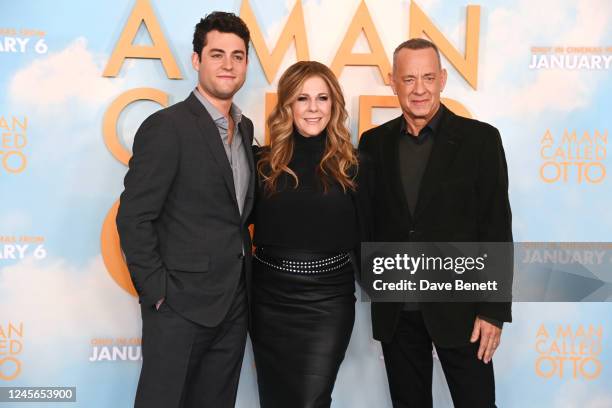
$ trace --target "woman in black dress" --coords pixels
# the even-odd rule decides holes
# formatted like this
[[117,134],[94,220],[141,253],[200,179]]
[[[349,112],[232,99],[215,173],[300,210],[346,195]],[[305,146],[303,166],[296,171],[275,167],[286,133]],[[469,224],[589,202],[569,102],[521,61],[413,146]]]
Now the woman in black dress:
[[347,115],[341,89],[335,76],[325,65],[311,61],[303,61],[290,66],[278,82],[278,104],[269,117],[270,145],[257,151],[258,190],[254,216],[256,249],[253,266],[253,288],[251,336],[257,372],[261,408],[310,408],[329,407],[334,383],[350,339],[354,321],[354,271],[350,255],[359,243],[358,209],[355,202],[357,159],[346,124]]

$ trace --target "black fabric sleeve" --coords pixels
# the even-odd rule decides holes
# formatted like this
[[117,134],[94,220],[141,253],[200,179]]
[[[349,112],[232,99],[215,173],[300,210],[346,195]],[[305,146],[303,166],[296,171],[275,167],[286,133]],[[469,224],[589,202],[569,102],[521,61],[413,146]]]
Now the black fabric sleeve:
[[[485,136],[479,160],[479,177],[477,189],[479,207],[478,212],[479,216],[478,223],[480,242],[512,242],[512,218],[508,194],[508,176],[507,165],[500,135],[497,129],[490,127],[490,131]],[[477,314],[484,318],[488,318],[502,322],[508,322],[512,320],[510,302],[483,302],[477,304]],[[499,275],[507,287],[512,287],[512,275],[513,255],[510,251],[507,259],[497,260],[496,267],[505,269]]]

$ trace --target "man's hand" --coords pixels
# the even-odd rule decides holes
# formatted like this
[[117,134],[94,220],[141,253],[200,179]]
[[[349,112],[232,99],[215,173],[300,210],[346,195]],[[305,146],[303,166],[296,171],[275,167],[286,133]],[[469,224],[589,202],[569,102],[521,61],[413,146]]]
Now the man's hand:
[[502,330],[493,324],[489,323],[477,316],[475,320],[474,326],[470,340],[471,343],[475,343],[480,337],[480,346],[477,353],[477,358],[484,361],[485,364],[488,364],[499,345]]
[[156,302],[155,306],[157,311],[158,309],[159,311],[160,306],[161,306],[165,299],[165,297]]

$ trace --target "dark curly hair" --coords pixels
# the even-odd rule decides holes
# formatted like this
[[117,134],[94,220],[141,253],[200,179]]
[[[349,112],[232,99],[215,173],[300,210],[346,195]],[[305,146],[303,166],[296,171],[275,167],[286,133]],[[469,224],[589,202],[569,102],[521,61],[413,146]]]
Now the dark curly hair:
[[245,44],[246,54],[248,55],[250,37],[250,33],[248,28],[244,21],[233,13],[215,11],[205,16],[195,27],[193,39],[193,50],[200,58],[202,50],[206,45],[207,33],[214,30],[224,33],[231,33],[235,34],[243,40]]

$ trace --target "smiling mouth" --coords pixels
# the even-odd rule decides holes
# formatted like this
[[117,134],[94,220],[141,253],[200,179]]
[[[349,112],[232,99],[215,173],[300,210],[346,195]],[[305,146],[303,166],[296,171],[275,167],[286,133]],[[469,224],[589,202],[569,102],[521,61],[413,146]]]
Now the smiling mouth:
[[314,124],[318,123],[321,119],[322,118],[305,118],[303,119],[306,123],[310,124]]

